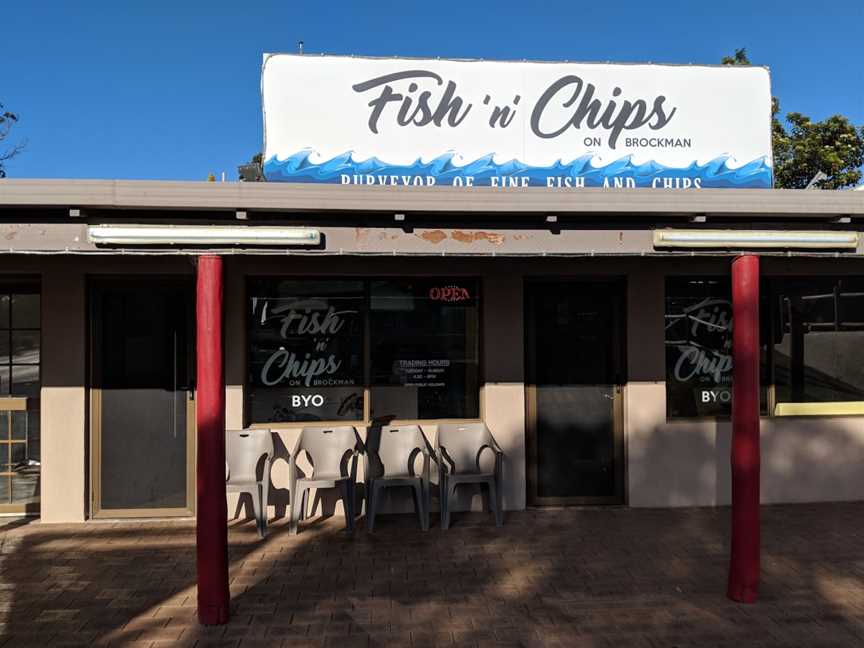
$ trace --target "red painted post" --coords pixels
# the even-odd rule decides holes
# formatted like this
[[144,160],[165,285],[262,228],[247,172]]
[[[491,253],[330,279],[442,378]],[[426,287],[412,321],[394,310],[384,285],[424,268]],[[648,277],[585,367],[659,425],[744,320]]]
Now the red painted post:
[[732,478],[732,520],[730,565],[727,595],[730,599],[745,603],[755,603],[758,594],[760,567],[760,449],[759,384],[760,351],[759,344],[759,256],[745,255],[735,259],[732,264],[733,341],[732,430],[731,464]]
[[227,551],[227,510],[225,480],[225,395],[223,367],[222,324],[223,289],[222,260],[219,256],[204,255],[198,258],[196,307],[197,323],[197,534],[198,617],[201,624],[214,625],[227,623],[229,616],[228,556]]

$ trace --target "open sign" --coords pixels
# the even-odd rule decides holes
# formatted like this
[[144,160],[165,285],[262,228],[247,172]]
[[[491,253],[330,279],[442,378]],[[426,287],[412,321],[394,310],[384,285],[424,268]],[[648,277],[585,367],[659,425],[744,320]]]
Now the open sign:
[[470,294],[467,288],[452,285],[441,287],[432,287],[429,291],[429,299],[433,301],[458,302],[467,301],[471,299]]

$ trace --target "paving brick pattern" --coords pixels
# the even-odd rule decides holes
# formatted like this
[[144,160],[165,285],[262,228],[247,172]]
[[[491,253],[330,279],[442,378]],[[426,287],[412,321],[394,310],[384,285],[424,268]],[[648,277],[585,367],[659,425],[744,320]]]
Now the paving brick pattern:
[[0,528],[0,646],[246,646],[327,647],[527,646],[614,647],[864,646],[864,503],[764,507],[763,512],[763,585],[760,603],[748,607],[725,600],[729,509],[629,510],[623,509],[541,510],[507,514],[504,529],[496,529],[484,514],[454,515],[454,527],[421,533],[412,517],[382,517],[374,534],[366,533],[361,522],[352,538],[342,530],[342,519],[311,520],[298,537],[288,535],[284,522],[275,523],[266,541],[258,541],[253,523],[232,523],[230,534],[232,617],[227,627],[198,627],[195,614],[194,527],[190,522],[122,522],[61,526],[11,522]]

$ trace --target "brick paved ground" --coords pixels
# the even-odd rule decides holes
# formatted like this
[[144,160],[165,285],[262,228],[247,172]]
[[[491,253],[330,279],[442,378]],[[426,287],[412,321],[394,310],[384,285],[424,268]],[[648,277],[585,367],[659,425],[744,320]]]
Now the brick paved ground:
[[724,598],[728,509],[668,510],[550,510],[508,514],[504,529],[497,529],[481,514],[457,516],[452,530],[421,533],[411,517],[383,518],[372,536],[359,527],[352,539],[341,530],[341,518],[315,522],[296,538],[277,524],[266,541],[258,542],[252,523],[234,524],[230,533],[233,617],[228,627],[201,628],[195,622],[194,529],[191,523],[94,523],[70,526],[11,523],[0,529],[0,602],[2,646],[90,645],[159,646],[340,646],[653,646],[864,646],[864,503],[771,507],[763,509],[764,580],[761,602],[754,606],[735,605]]

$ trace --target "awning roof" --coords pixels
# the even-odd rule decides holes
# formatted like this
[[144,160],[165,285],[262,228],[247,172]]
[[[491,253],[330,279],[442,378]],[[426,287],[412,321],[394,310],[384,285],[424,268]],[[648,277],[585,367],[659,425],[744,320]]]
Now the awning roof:
[[142,210],[288,212],[384,212],[482,214],[514,215],[527,214],[615,214],[648,219],[660,216],[706,215],[712,217],[741,217],[797,219],[796,218],[864,217],[864,194],[855,191],[728,189],[674,190],[648,189],[566,189],[522,188],[518,189],[433,187],[350,186],[313,184],[107,180],[69,180],[3,179],[0,183],[0,208],[60,208]]

